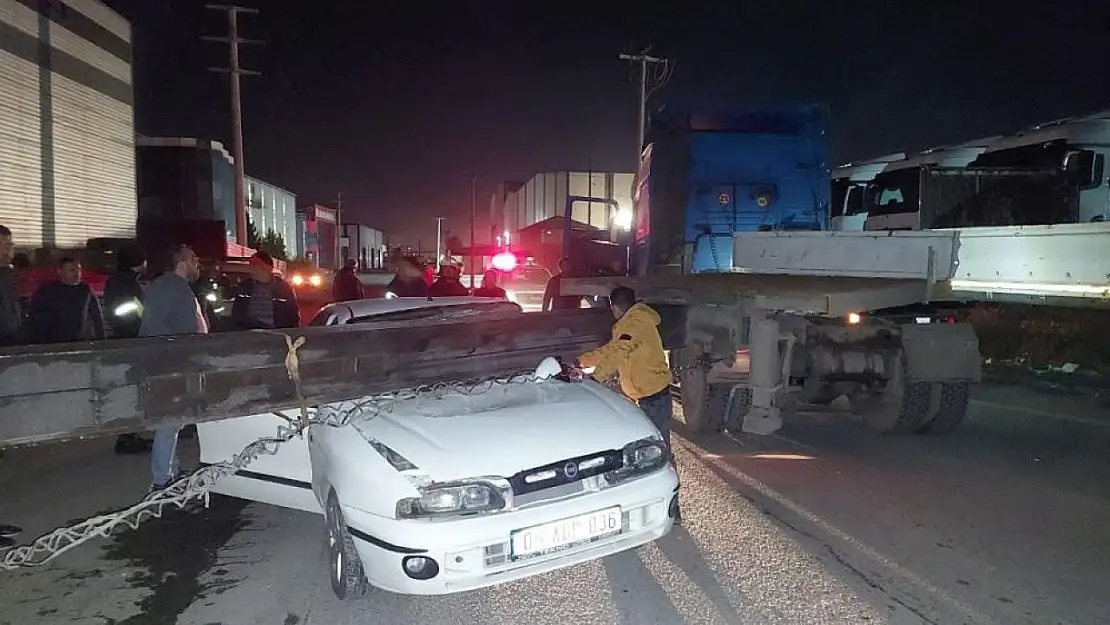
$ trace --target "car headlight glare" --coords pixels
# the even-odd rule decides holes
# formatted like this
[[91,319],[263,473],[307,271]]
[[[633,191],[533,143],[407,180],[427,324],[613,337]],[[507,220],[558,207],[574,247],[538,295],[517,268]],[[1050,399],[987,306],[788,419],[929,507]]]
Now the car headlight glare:
[[385,298],[388,299],[393,299],[398,297],[396,294],[388,290],[385,294]]
[[477,514],[496,511],[506,508],[511,497],[511,488],[506,480],[497,477],[449,483],[432,483],[419,487],[420,496],[402,499],[397,503],[396,516],[400,519],[414,519]]
[[211,293],[206,294],[205,299],[209,302],[215,303],[218,299],[217,295],[215,293],[209,292]]
[[642,476],[656,471],[665,466],[668,460],[668,454],[665,446],[661,440],[653,437],[633,441],[622,449],[623,459],[623,466],[605,474],[605,478],[608,483],[613,484],[636,477]]
[[322,284],[322,279],[320,275],[312,275],[309,279],[310,284],[317,287]]
[[304,283],[304,278],[300,274],[296,274],[292,276],[292,282],[295,286],[299,286]]
[[141,306],[136,301],[129,301],[121,304],[115,308],[113,312],[115,316],[120,316],[118,317],[127,316],[133,314],[141,314]]

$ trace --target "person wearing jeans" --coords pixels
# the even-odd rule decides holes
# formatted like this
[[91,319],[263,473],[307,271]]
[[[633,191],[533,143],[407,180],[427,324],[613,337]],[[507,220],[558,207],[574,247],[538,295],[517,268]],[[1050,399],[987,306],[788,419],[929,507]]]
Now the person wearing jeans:
[[[144,337],[183,335],[208,333],[208,323],[191,286],[200,276],[199,258],[188,246],[182,246],[171,251],[169,255],[168,270],[152,282],[144,295],[144,308],[139,336]],[[180,426],[167,426],[156,429],[153,443],[151,463],[152,478],[151,491],[164,489],[178,478],[176,449]]]

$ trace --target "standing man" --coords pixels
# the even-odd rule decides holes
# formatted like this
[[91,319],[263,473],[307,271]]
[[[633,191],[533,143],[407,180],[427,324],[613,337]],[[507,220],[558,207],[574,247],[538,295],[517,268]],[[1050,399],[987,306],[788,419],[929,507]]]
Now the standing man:
[[622,392],[639,406],[659,430],[666,445],[670,450],[670,422],[672,415],[672,401],[670,395],[671,376],[658,327],[661,319],[658,313],[642,302],[637,302],[634,291],[627,287],[617,287],[610,295],[610,305],[616,321],[612,330],[612,340],[603,346],[579,356],[578,363],[583,368],[594,368],[593,377],[602,382],[618,374]]
[[[11,230],[7,226],[0,225],[0,347],[7,347],[17,345],[21,342],[22,312],[19,297],[18,280],[12,265],[14,254],[14,243]],[[0,524],[0,548],[11,547],[14,543],[13,538],[21,533],[21,528],[8,524]]]
[[[182,246],[170,252],[167,271],[153,281],[145,294],[144,310],[139,335],[145,337],[202,334],[208,334],[207,322],[191,286],[200,276],[199,257],[187,246]],[[178,478],[176,447],[180,426],[166,426],[156,429],[151,458],[152,482],[151,491],[164,489]]]
[[386,290],[387,297],[428,297],[430,282],[426,280],[425,271],[417,260],[411,257],[403,257],[398,263],[395,278],[387,285]]
[[356,272],[357,266],[357,262],[353,259],[348,259],[345,263],[344,267],[338,272],[334,280],[333,289],[333,297],[335,302],[352,301],[363,299],[363,288]]
[[428,288],[428,297],[464,297],[470,295],[469,290],[461,283],[459,269],[455,265],[449,264],[442,264],[440,271],[440,277]]
[[287,328],[294,328],[300,326],[300,311],[296,296],[291,286],[282,279],[274,274],[272,258],[266,252],[257,252],[249,261],[251,276],[240,283],[238,293],[234,299],[232,307],[232,322],[236,330]]
[[476,297],[483,297],[507,299],[507,294],[506,290],[498,285],[498,280],[499,272],[495,269],[489,269],[484,273],[480,287],[476,288],[472,294]]
[[28,338],[31,343],[41,344],[50,343],[64,343],[105,338],[105,326],[99,302],[91,288],[81,280],[81,266],[74,258],[64,257],[58,261],[57,268],[58,280],[42,285],[32,298],[28,323]]
[[[119,250],[117,258],[117,271],[109,277],[106,284],[104,297],[106,313],[106,321],[113,338],[134,338],[139,336],[143,310],[142,306],[143,288],[140,279],[146,267],[146,262],[141,251],[136,248],[124,247]],[[152,442],[134,433],[118,435],[114,449],[116,454],[131,454],[150,452]]]
[[0,225],[0,347],[13,346],[21,343],[22,333],[22,307],[20,302],[18,276],[12,266],[15,248],[12,233],[8,227]]
[[561,281],[564,277],[569,278],[573,277],[573,266],[569,258],[564,257],[559,260],[559,273],[551,277],[545,289],[541,311],[558,310],[571,310],[580,308],[582,298],[578,296],[561,296]]

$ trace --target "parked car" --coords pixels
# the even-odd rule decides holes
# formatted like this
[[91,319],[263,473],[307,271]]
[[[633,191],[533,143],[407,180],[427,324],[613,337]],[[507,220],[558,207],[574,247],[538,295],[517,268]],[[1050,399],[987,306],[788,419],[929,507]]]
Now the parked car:
[[[294,439],[216,484],[215,492],[324,515],[329,551],[328,570],[333,591],[341,600],[361,596],[373,587],[404,594],[437,595],[476,589],[519,579],[631,549],[664,536],[671,530],[677,509],[678,478],[658,431],[637,407],[593,381],[573,382],[558,374],[562,366],[549,357],[532,376],[476,392],[443,389],[433,396],[394,400],[386,410],[365,409],[342,427],[312,425],[304,439]],[[472,315],[518,315],[521,308],[512,302],[466,297],[377,299],[332,304],[323,308],[310,325],[331,325]],[[285,420],[268,414],[198,424],[203,464],[228,461],[251,441],[273,434]],[[349,410],[357,401],[320,407],[321,413]]]

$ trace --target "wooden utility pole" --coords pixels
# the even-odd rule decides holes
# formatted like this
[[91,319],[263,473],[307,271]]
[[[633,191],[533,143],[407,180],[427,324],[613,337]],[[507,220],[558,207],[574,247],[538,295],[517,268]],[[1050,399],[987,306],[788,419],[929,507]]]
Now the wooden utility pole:
[[244,162],[240,79],[241,75],[260,76],[261,72],[246,70],[240,67],[239,56],[239,45],[244,44],[260,45],[262,41],[238,37],[238,13],[258,14],[258,9],[226,5],[206,5],[206,9],[227,12],[228,22],[228,37],[201,36],[202,40],[229,44],[229,67],[211,67],[210,71],[229,74],[230,80],[230,95],[232,126],[232,148],[234,163],[234,189],[236,238],[239,245],[248,246],[247,216],[244,187],[245,169]]

